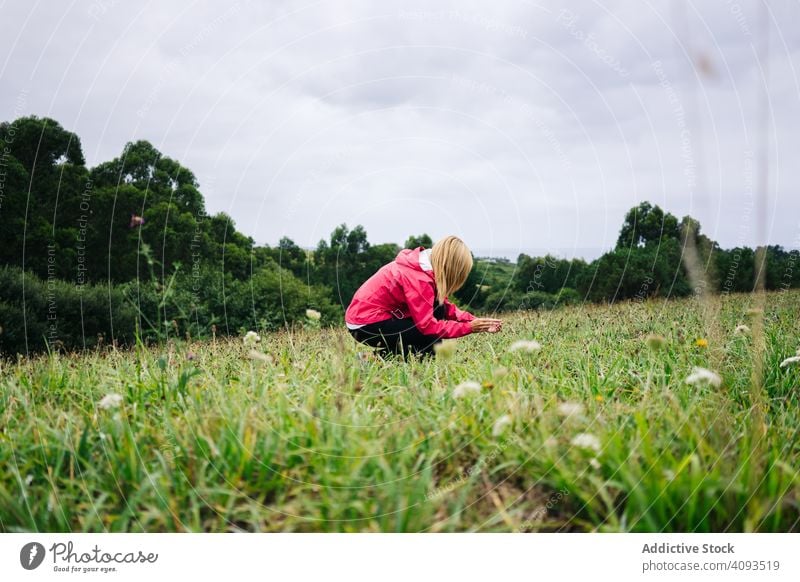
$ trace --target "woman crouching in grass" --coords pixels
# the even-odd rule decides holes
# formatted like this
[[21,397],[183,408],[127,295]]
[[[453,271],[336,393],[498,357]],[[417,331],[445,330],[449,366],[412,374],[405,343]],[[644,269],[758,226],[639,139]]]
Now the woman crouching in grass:
[[432,249],[419,248],[402,250],[393,262],[383,266],[357,290],[345,314],[347,328],[356,340],[370,346],[379,348],[378,353],[382,356],[389,352],[406,356],[410,353],[432,355],[435,345],[445,338],[455,338],[478,332],[498,332],[502,326],[501,319],[477,318],[471,313],[460,310],[448,301],[448,296],[463,286],[473,266],[473,259],[467,246],[456,236],[447,236],[436,243]]

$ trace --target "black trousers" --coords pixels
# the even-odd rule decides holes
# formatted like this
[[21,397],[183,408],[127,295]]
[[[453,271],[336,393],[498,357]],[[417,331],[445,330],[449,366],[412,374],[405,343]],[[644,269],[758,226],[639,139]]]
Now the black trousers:
[[[415,325],[412,319],[409,317],[401,319],[393,318],[378,322],[365,325],[357,329],[349,330],[352,336],[358,341],[367,345],[378,348],[379,355],[383,356],[389,353],[400,354],[407,358],[409,354],[418,354],[424,356],[434,355],[434,346],[442,341],[441,337],[423,334]],[[434,317],[441,320],[445,318],[444,305],[435,305],[434,310]]]

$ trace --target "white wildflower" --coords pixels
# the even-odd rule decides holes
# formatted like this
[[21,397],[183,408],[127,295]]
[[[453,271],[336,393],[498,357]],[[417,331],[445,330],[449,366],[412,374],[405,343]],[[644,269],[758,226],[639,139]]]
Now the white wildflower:
[[780,367],[783,368],[787,367],[792,364],[800,362],[800,355],[789,357],[788,357],[781,362]]
[[246,346],[252,346],[261,341],[260,335],[254,331],[249,331],[244,335],[243,341]]
[[596,457],[593,457],[589,462],[590,465],[593,469],[598,470],[600,469],[602,465]]
[[27,474],[25,481],[26,486],[30,486],[34,479],[33,475],[31,474]]
[[700,367],[694,367],[691,374],[685,379],[686,383],[692,385],[710,385],[716,388],[720,387],[722,380],[720,376],[713,371]]
[[538,341],[534,340],[518,340],[511,344],[509,348],[509,352],[521,352],[532,353],[537,352],[541,349],[541,345]]
[[453,393],[453,398],[461,398],[473,394],[481,392],[481,386],[478,382],[472,381],[466,381],[459,384],[454,388]]
[[313,320],[320,320],[322,314],[318,311],[313,309],[306,309],[305,313],[307,318]]
[[557,410],[560,415],[566,417],[579,416],[583,414],[584,408],[582,404],[575,402],[563,402],[559,404]]
[[99,401],[98,406],[103,409],[107,409],[119,407],[123,401],[123,397],[120,395],[115,393],[111,393],[106,395]]
[[737,335],[746,335],[750,333],[750,329],[747,325],[743,324],[739,324],[735,329],[734,333]]
[[571,444],[576,447],[584,449],[590,449],[599,452],[601,447],[599,439],[594,435],[587,433],[580,433],[571,440]]
[[503,415],[496,420],[493,426],[492,435],[495,437],[499,436],[505,431],[506,427],[512,424],[512,418],[508,415]]

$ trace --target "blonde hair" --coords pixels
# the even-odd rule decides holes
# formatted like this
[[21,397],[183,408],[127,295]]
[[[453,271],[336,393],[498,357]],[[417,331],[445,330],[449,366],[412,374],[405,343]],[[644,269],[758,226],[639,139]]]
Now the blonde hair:
[[437,291],[437,298],[441,304],[451,294],[463,286],[473,266],[473,259],[470,250],[462,240],[455,236],[450,235],[443,238],[433,245],[431,253],[431,264],[434,272]]

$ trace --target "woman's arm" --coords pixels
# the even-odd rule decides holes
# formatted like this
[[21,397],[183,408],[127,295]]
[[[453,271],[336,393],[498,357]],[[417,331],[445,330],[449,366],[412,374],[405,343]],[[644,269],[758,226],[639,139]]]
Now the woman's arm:
[[446,317],[449,320],[464,322],[468,322],[474,320],[475,316],[469,312],[460,310],[452,303],[446,300],[444,302]]
[[455,338],[470,334],[473,330],[469,321],[440,320],[433,317],[434,288],[432,283],[416,281],[408,278],[403,285],[403,290],[410,315],[416,326],[423,334],[445,338]]

